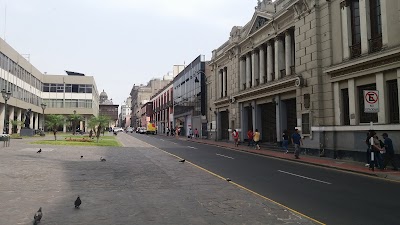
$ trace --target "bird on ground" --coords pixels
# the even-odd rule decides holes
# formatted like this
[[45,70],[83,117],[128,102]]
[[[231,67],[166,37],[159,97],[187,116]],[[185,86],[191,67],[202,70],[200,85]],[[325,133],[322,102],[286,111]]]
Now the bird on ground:
[[227,180],[228,182],[232,180],[230,178],[226,178],[226,182]]
[[78,196],[74,203],[76,209],[77,208],[78,208],[78,210],[82,202],[79,195]]
[[179,160],[179,162],[184,163],[185,161],[185,159],[181,159],[183,160]]
[[37,153],[41,153],[42,151],[40,148],[37,152]]
[[34,223],[32,224],[37,225],[40,221],[41,219],[43,214],[42,213],[42,208],[40,207],[38,211],[35,213],[34,218]]
[[101,156],[100,161],[105,162],[106,160],[106,159],[102,157]]
[[79,157],[82,159],[83,157],[84,156]]

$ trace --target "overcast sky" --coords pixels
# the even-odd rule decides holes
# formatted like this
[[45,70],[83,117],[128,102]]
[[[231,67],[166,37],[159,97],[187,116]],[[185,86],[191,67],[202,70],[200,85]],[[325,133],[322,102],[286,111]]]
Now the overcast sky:
[[94,76],[100,93],[104,89],[115,104],[121,104],[128,97],[133,84],[147,83],[151,78],[161,77],[171,71],[173,65],[189,63],[200,54],[206,55],[208,61],[211,57],[211,51],[227,41],[232,27],[236,25],[242,26],[252,18],[257,0],[0,0],[0,36],[21,54],[30,54],[30,62],[41,71],[50,74],[65,74],[64,69],[83,73],[87,75]]

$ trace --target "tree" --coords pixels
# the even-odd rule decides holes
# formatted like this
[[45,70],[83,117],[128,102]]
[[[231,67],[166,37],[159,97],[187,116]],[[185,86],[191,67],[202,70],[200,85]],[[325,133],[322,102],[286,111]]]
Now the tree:
[[108,126],[110,119],[109,117],[105,116],[100,116],[96,117],[93,117],[90,119],[88,124],[91,129],[95,130],[97,141],[98,143],[100,135],[103,130]]
[[75,135],[76,131],[77,122],[78,123],[84,118],[81,115],[77,114],[72,114],[68,116],[68,121],[72,122],[73,130],[73,135]]
[[51,115],[47,115],[46,118],[45,123],[48,129],[52,130],[54,135],[55,140],[57,140],[57,139],[56,135],[59,127],[65,124],[65,119],[63,115],[59,115],[49,114]]
[[[12,128],[13,128],[12,130],[12,134],[17,133],[18,133],[18,126],[20,126],[24,123],[22,121],[18,120],[11,120]],[[14,127],[17,127],[15,131],[14,128]]]

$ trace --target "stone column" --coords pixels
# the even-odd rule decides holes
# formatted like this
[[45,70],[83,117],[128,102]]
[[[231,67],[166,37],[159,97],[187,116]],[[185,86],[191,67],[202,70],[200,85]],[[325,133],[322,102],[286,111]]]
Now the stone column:
[[223,97],[227,96],[227,68],[225,67],[222,72],[223,74]]
[[250,54],[246,54],[246,88],[250,88],[251,86],[251,63]]
[[[399,88],[400,86],[400,69],[397,69],[397,82]],[[400,104],[400,91],[398,91],[398,96],[399,106]],[[400,106],[399,108],[399,116],[400,114]]]
[[[22,119],[22,109],[17,109],[17,120],[21,122],[23,122]],[[21,123],[17,125],[17,133],[20,133],[22,123],[21,125]]]
[[8,133],[11,134],[12,132],[12,126],[11,121],[14,120],[14,107],[13,107],[9,105],[7,106],[9,111],[8,125],[9,123],[8,129]]
[[39,113],[34,113],[35,117],[35,120],[34,129],[38,130],[39,128]]
[[33,129],[34,124],[33,123],[33,111],[30,115],[30,123],[29,128],[32,129]]
[[256,61],[257,55],[258,54],[254,51],[252,51],[251,54],[251,74],[252,78],[251,80],[252,86],[256,86],[256,80],[258,77],[256,73],[256,65],[257,59]]
[[350,55],[349,45],[350,47],[351,45],[351,33],[350,8],[349,6],[345,7],[342,7],[341,10],[341,18],[342,24],[341,22],[342,32],[342,43],[343,59],[349,59]]
[[271,82],[273,80],[272,73],[274,72],[273,57],[272,45],[270,41],[268,41],[267,44],[267,82]]
[[381,7],[380,5],[381,11],[381,15],[382,33],[382,44],[384,47],[388,45],[389,40],[388,39],[388,28],[387,23],[388,25],[388,20],[390,20],[390,18],[387,18],[391,15],[387,13],[387,4],[388,0],[380,0]]
[[358,105],[356,100],[356,96],[357,96],[355,83],[354,78],[348,80],[348,84],[349,100],[349,107],[350,121],[350,125],[358,125],[358,121],[359,115],[357,115],[358,111],[357,112]]
[[254,132],[257,127],[256,122],[257,122],[256,119],[256,101],[254,100],[253,99],[251,103],[252,109],[252,124],[253,130]]
[[359,0],[360,16],[360,21],[361,41],[361,54],[367,54],[369,51],[369,40],[371,36],[370,33],[370,17],[369,4],[369,0]]
[[282,135],[282,121],[283,117],[280,104],[280,96],[278,95],[274,97],[276,103],[279,103],[275,105],[276,109],[276,134],[277,140],[278,142],[282,140],[281,133]]
[[260,84],[263,84],[266,77],[265,70],[265,47],[262,45],[261,44],[259,51],[259,80]]
[[377,73],[376,76],[376,86],[379,96],[379,101],[378,99],[379,104],[378,121],[379,124],[386,124],[388,121],[388,110],[385,110],[386,94],[385,89],[386,91],[386,82],[384,81],[384,77],[383,73]]
[[219,85],[219,91],[218,95],[220,96],[221,99],[223,96],[223,75],[222,70],[219,70],[218,75],[218,80],[217,78]]
[[64,119],[63,129],[63,133],[66,133],[67,131],[67,127],[66,129],[67,123],[66,119]]
[[281,78],[280,70],[282,69],[282,66],[284,62],[284,57],[283,44],[281,38],[277,37],[275,39],[275,80],[277,80]]
[[245,59],[241,58],[240,61],[240,73],[239,86],[240,90],[244,90],[245,89],[246,79],[246,63]]
[[84,122],[80,121],[80,129],[82,132],[83,128],[83,123]]
[[291,73],[292,59],[292,41],[291,37],[290,30],[286,30],[285,35],[285,71],[287,76],[293,74]]
[[0,127],[1,131],[0,132],[3,133],[4,125],[5,109],[5,104],[1,104],[0,107]]
[[245,137],[246,139],[247,130],[245,129],[244,122],[244,103],[240,102],[242,103],[239,103],[240,117],[240,131],[241,129],[240,135],[239,137],[241,141],[244,141]]
[[341,106],[341,98],[339,82],[336,82],[333,84],[334,104],[335,121],[334,124],[338,126],[343,124],[342,123]]

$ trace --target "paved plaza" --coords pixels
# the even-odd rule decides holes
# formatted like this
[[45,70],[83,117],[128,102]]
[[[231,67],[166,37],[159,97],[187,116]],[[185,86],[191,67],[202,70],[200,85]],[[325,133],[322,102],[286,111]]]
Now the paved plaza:
[[[31,145],[29,139],[13,140],[10,147],[0,147],[0,192],[2,203],[0,207],[0,225],[24,224],[32,224],[33,216],[40,206],[43,210],[42,225],[91,224],[236,224],[316,224],[310,220],[238,187],[187,163],[179,163],[177,158],[125,134],[119,134],[118,138],[126,147],[93,147],[47,146]],[[79,194],[83,202],[80,209],[74,209],[74,201]],[[100,157],[106,158],[107,162],[100,162]],[[42,153],[35,153],[41,147]]]

